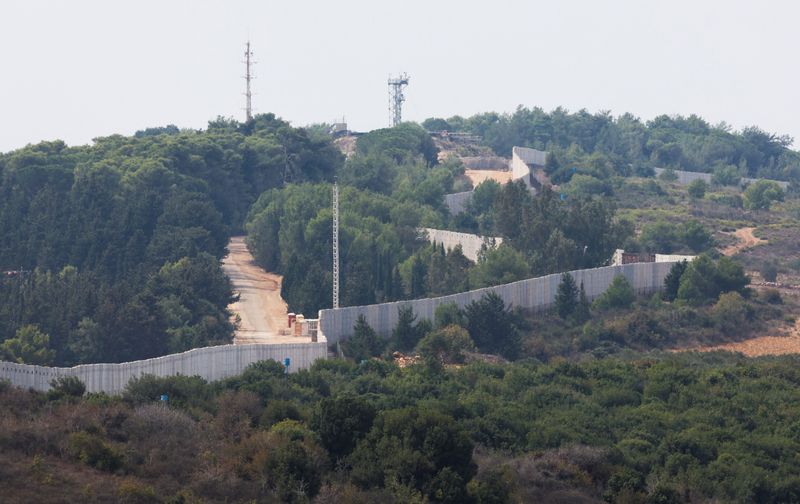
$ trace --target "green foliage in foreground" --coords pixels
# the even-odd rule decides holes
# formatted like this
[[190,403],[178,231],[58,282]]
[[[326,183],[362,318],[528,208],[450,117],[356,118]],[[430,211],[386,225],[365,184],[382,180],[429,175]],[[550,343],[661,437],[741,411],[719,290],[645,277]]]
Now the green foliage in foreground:
[[[546,502],[567,491],[576,498],[637,502],[719,501],[773,503],[795,501],[800,491],[800,480],[796,475],[796,455],[800,447],[800,357],[749,359],[718,353],[672,355],[543,364],[532,361],[501,365],[475,363],[456,368],[431,367],[424,362],[404,369],[376,359],[359,364],[339,360],[318,361],[311,369],[285,376],[277,363],[256,364],[242,376],[211,385],[195,378],[143,378],[130,384],[123,399],[92,396],[55,408],[33,393],[10,388],[0,389],[6,426],[0,444],[3,453],[33,453],[95,468],[98,488],[102,487],[104,470],[125,474],[130,483],[152,486],[157,496],[168,497],[178,490],[215,501],[217,478],[224,478],[228,500],[322,501],[403,502],[426,498],[431,502]],[[275,416],[271,424],[258,423],[273,404],[290,404],[285,417]],[[62,482],[64,493],[83,486],[79,479]],[[170,392],[170,406],[157,403],[157,393]],[[209,472],[209,460],[198,452],[213,453],[214,472]]]

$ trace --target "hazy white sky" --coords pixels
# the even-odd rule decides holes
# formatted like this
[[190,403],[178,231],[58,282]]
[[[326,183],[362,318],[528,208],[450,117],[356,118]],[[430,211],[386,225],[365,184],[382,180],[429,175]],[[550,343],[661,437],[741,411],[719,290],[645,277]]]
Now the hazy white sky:
[[0,152],[45,139],[62,139],[71,145],[87,143],[95,137],[173,123],[181,127],[201,128],[218,115],[243,118],[243,44],[249,36],[257,59],[254,104],[257,112],[273,112],[299,126],[317,122],[331,122],[345,115],[351,129],[366,130],[389,125],[387,75],[406,70],[411,76],[403,119],[420,121],[431,116],[469,115],[485,111],[513,111],[517,105],[612,111],[616,115],[628,111],[647,120],[659,114],[700,114],[713,123],[725,121],[737,128],[753,124],[800,139],[800,102],[797,98],[800,3],[789,1],[670,0],[566,1],[445,0],[230,1],[3,0],[0,4]]

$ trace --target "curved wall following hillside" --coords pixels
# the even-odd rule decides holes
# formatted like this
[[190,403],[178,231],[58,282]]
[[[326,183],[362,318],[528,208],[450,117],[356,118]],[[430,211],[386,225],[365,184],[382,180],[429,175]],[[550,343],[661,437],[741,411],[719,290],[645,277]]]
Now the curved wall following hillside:
[[327,357],[327,344],[323,337],[317,343],[230,345],[200,348],[177,354],[173,354],[151,359],[121,363],[88,364],[67,368],[30,365],[0,361],[0,378],[10,380],[13,385],[43,391],[50,390],[50,381],[63,376],[77,376],[86,386],[87,392],[102,392],[113,394],[122,392],[130,379],[148,374],[161,377],[178,375],[199,376],[209,381],[213,381],[241,374],[248,365],[254,362],[271,359],[281,362],[287,357],[291,359],[289,368],[290,372],[306,369],[317,359]]
[[[561,279],[561,274],[552,274],[547,276],[529,279],[516,282],[442,297],[360,306],[321,310],[319,324],[320,329],[330,344],[351,336],[358,315],[363,315],[370,326],[380,335],[388,337],[398,321],[398,308],[405,306],[410,306],[419,319],[433,320],[436,307],[446,303],[454,303],[462,308],[471,302],[479,300],[485,293],[496,292],[507,305],[534,311],[548,310],[554,303],[556,291]],[[605,292],[614,277],[621,274],[627,278],[638,294],[646,294],[662,289],[665,278],[674,262],[660,262],[658,263],[639,263],[574,271],[570,272],[579,286],[583,282],[588,299],[592,299]]]

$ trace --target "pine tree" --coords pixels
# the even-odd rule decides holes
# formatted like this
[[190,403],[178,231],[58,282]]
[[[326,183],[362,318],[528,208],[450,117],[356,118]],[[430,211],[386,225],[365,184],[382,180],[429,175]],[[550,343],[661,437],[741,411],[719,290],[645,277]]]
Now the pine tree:
[[573,314],[573,317],[576,323],[581,324],[589,320],[591,317],[590,303],[586,294],[583,282],[580,285],[580,290],[578,303]]
[[561,282],[558,287],[557,293],[555,299],[555,303],[558,314],[562,319],[567,319],[575,310],[578,305],[578,288],[574,279],[569,273],[564,273],[561,278]]
[[398,310],[398,323],[393,332],[393,338],[398,348],[403,351],[407,351],[413,349],[421,337],[417,328],[414,324],[416,317],[411,306],[401,306]]
[[684,260],[674,264],[665,278],[664,283],[663,299],[667,301],[674,301],[677,297],[681,278],[688,265],[688,261]]

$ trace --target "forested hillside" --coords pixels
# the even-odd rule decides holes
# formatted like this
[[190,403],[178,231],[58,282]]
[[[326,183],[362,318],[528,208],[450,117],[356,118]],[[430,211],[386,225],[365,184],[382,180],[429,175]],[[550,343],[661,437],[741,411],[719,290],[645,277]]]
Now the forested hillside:
[[[228,281],[218,266],[230,234],[241,230],[249,207],[262,191],[294,182],[331,180],[343,158],[327,139],[310,138],[306,132],[270,115],[264,115],[245,125],[219,118],[202,131],[180,130],[174,127],[147,129],[131,137],[114,136],[96,139],[92,146],[70,148],[57,141],[31,145],[0,157],[0,271],[16,271],[0,282],[0,340],[14,340],[4,346],[9,359],[62,365],[80,362],[119,361],[149,357],[230,340],[232,333],[227,307],[232,295]],[[44,347],[47,351],[34,358],[33,354]]]
[[[443,203],[443,195],[453,191],[454,180],[464,171],[461,162],[452,157],[439,165],[431,139],[419,126],[407,124],[391,129],[374,131],[359,138],[356,153],[346,161],[338,176],[342,187],[340,228],[343,305],[358,305],[446,294],[514,281],[542,274],[603,265],[632,232],[632,225],[616,220],[614,203],[590,197],[573,198],[566,201],[548,189],[534,199],[521,183],[503,186],[484,184],[468,214],[452,218]],[[331,186],[305,184],[270,190],[263,194],[252,207],[247,223],[248,243],[258,262],[267,269],[284,274],[283,294],[292,309],[307,314],[331,306]],[[416,230],[420,227],[469,227],[476,222],[485,236],[502,236],[508,245],[487,250],[476,265],[465,258],[459,249],[448,252],[440,245],[430,245]]]
[[427,130],[465,132],[477,135],[499,155],[509,156],[513,146],[526,146],[551,151],[561,161],[571,166],[589,164],[597,171],[610,171],[621,176],[644,171],[653,166],[704,172],[734,171],[738,176],[800,181],[800,154],[791,149],[792,138],[767,132],[753,126],[738,132],[725,123],[714,125],[695,115],[687,117],[662,115],[646,122],[628,113],[615,118],[608,112],[590,113],[584,110],[572,113],[560,107],[548,113],[537,107],[529,108],[520,106],[513,114],[485,113],[466,118],[455,116],[447,119],[431,118],[421,123]]

